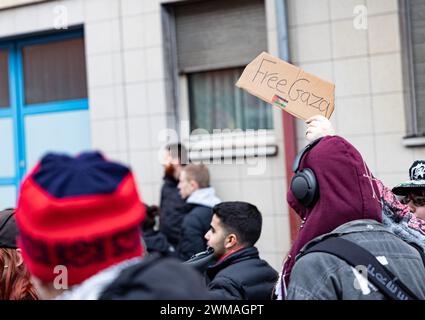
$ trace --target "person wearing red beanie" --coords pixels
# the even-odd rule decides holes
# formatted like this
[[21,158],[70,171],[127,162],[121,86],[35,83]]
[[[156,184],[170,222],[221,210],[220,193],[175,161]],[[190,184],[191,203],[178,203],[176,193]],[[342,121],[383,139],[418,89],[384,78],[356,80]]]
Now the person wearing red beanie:
[[[155,286],[144,292],[142,288],[146,288],[146,284],[134,285],[135,289],[130,294],[123,292],[110,294],[109,287],[117,287],[117,281],[122,284],[122,275],[125,281],[142,282],[151,280],[146,275],[146,262],[167,274],[175,264],[174,272],[183,274],[180,279],[191,278],[193,270],[181,270],[179,262],[160,259],[142,259],[143,249],[141,238],[140,224],[144,220],[146,207],[139,196],[133,174],[127,166],[106,160],[99,152],[86,152],[75,157],[51,153],[44,156],[22,183],[16,213],[16,220],[20,230],[18,242],[24,260],[41,297],[49,299],[98,299],[108,294],[115,299],[136,298],[149,298],[158,294]],[[124,273],[131,269],[140,277],[127,278]],[[188,293],[181,291],[175,293],[176,298],[184,299]],[[165,264],[171,264],[171,268],[160,267]]]

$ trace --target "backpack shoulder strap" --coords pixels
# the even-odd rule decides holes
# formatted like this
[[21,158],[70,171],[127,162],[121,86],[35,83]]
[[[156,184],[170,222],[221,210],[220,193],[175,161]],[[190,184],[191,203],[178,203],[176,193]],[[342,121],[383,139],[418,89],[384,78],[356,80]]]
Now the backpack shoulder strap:
[[394,300],[419,300],[417,296],[384,266],[367,250],[360,246],[348,240],[337,237],[329,237],[308,249],[301,255],[304,255],[313,252],[323,252],[334,255],[343,260],[353,267],[360,266],[365,266],[367,269],[367,279],[372,283],[388,298]]

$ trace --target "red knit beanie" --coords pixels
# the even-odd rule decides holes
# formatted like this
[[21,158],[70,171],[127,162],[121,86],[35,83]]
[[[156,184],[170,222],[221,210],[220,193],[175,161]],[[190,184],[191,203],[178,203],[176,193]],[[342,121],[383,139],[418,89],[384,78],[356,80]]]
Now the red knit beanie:
[[65,155],[47,154],[22,183],[16,214],[16,218],[20,231],[18,242],[25,262],[31,274],[46,282],[52,282],[58,276],[54,268],[59,265],[67,267],[68,285],[78,284],[100,271],[112,265],[142,255],[141,236],[139,226],[145,215],[145,207],[139,198],[132,172],[125,166],[105,160],[100,153],[93,152],[82,154],[74,158]]

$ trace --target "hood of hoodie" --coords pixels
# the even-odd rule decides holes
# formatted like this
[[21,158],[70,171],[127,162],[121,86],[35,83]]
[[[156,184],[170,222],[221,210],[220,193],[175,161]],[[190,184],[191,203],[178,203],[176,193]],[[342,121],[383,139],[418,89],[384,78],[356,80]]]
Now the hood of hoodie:
[[360,219],[369,219],[382,222],[381,207],[378,187],[371,173],[359,152],[346,140],[338,136],[326,136],[305,155],[300,165],[300,169],[309,168],[314,171],[319,187],[319,197],[315,205],[308,209],[299,203],[290,190],[288,191],[287,198],[289,204],[303,220],[298,236],[291,248],[289,255],[284,265],[283,272],[285,276],[285,283],[288,284],[290,273],[295,262],[295,258],[305,244],[317,237],[327,233],[348,222]]
[[206,188],[202,188],[195,191],[187,198],[186,202],[189,203],[194,204],[201,205],[212,208],[213,207],[217,204],[221,202],[221,200],[215,195],[215,191],[213,187],[210,187]]

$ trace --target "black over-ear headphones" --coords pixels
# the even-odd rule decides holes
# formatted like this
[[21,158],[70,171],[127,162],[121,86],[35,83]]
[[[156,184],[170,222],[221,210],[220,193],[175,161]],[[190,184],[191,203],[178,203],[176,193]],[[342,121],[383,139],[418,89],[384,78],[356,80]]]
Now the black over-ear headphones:
[[305,168],[299,172],[299,168],[301,161],[306,153],[311,150],[314,146],[318,144],[322,138],[319,138],[309,144],[302,150],[298,153],[294,161],[293,166],[293,170],[295,174],[292,179],[290,187],[292,192],[295,197],[300,203],[306,207],[312,207],[318,199],[319,193],[319,188],[316,177],[312,169],[308,168]]

